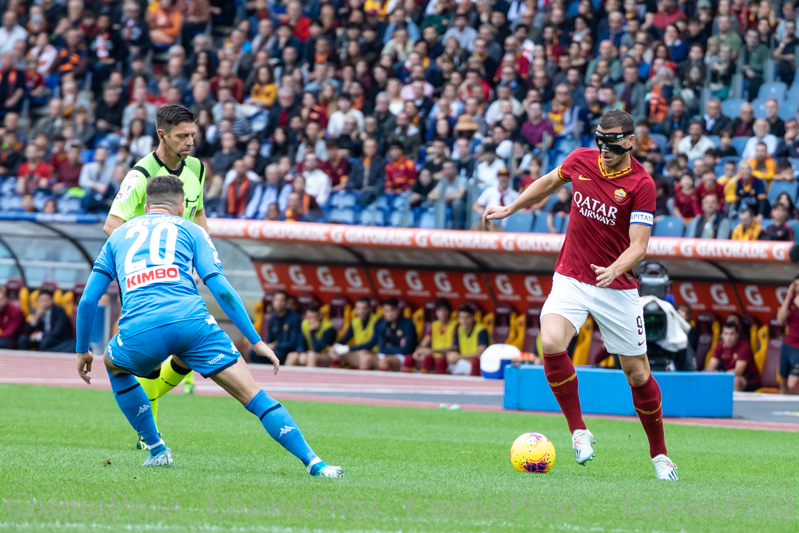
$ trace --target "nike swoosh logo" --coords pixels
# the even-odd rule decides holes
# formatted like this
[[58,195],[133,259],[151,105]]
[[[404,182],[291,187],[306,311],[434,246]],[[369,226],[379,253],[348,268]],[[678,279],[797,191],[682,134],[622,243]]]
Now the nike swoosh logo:
[[578,178],[578,180],[585,181],[589,181],[592,179],[590,178],[586,178],[581,175],[579,175]]
[[642,346],[640,345],[644,344],[645,341],[642,341],[638,343],[638,346]]

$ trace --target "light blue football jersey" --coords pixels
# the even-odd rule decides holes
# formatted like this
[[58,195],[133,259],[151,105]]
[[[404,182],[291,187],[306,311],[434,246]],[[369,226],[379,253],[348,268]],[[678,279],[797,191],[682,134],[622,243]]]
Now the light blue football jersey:
[[119,280],[122,302],[122,315],[119,320],[119,329],[131,335],[179,321],[201,318],[206,319],[209,315],[204,300],[199,296],[192,274],[194,270],[204,282],[215,275],[224,275],[218,254],[209,236],[203,228],[181,217],[160,213],[140,216],[129,220],[112,233],[95,261],[93,270]]

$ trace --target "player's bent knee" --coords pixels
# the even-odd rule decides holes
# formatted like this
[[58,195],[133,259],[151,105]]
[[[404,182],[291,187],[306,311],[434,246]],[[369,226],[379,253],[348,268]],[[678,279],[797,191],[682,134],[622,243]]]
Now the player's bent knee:
[[103,362],[107,370],[115,375],[118,375],[124,373],[129,373],[125,370],[121,369],[115,365],[113,363],[108,356],[106,352],[103,356]]

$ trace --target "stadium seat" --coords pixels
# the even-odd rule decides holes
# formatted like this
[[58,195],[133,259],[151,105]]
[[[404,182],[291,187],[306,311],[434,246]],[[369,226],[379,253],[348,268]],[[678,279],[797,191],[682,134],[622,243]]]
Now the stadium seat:
[[788,101],[781,103],[777,114],[779,118],[785,121],[796,118],[797,116],[797,102],[799,102],[799,98],[796,100]]
[[757,99],[749,103],[752,105],[754,112],[754,116],[756,119],[765,118],[767,117],[765,106],[765,99]]
[[790,220],[786,222],[789,227],[794,231],[794,242],[799,243],[799,220]]
[[300,315],[304,315],[307,308],[315,305],[319,305],[319,301],[315,295],[311,293],[300,293],[297,297],[298,306]]
[[12,193],[0,197],[0,211],[11,212],[15,212],[22,211],[22,197],[16,194]]
[[709,135],[705,136],[712,142],[713,142],[714,146],[718,148],[720,145],[720,137],[716,135]]
[[761,377],[761,388],[758,392],[779,392],[779,379],[778,375],[782,344],[783,326],[774,319],[771,319],[768,325],[764,325],[759,331],[759,336],[763,336],[767,345],[761,360],[756,359],[756,363]]
[[13,177],[8,177],[1,180],[0,183],[0,195],[7,195],[16,194],[17,179]]
[[773,223],[772,219],[766,218],[764,218],[760,223],[761,229],[765,229],[773,225]]
[[738,99],[728,99],[722,102],[722,113],[729,117],[735,117],[739,116],[740,112],[740,106],[747,101],[739,97]]
[[787,87],[785,83],[779,82],[768,82],[760,86],[757,100],[765,100],[770,98],[774,98],[781,104],[785,98]]
[[798,175],[796,174],[799,173],[799,158],[790,158],[789,161],[794,172],[794,175]]
[[792,103],[795,105],[799,104],[799,83],[794,82],[791,86],[786,93],[785,98],[785,104]]
[[655,224],[653,236],[660,237],[683,237],[684,225],[682,218],[675,216],[664,216]]
[[776,201],[777,197],[784,192],[788,194],[793,202],[796,202],[797,193],[799,192],[799,183],[796,181],[772,181],[769,187],[768,194],[768,202],[773,205]]
[[666,136],[662,134],[650,133],[649,138],[657,144],[662,154],[666,154],[666,147],[668,140]]
[[758,343],[757,332],[760,326],[755,317],[747,314],[741,314],[740,316],[743,327],[742,330],[742,335],[746,335],[750,342],[753,355],[758,350]]
[[731,145],[736,151],[740,157],[742,155],[748,141],[751,137],[733,137],[731,140]]
[[336,208],[351,208],[355,206],[357,198],[354,194],[348,191],[338,191],[332,195],[329,201],[329,206]]
[[333,324],[337,331],[344,332],[349,325],[348,317],[350,316],[351,303],[349,299],[342,295],[335,295],[327,306],[328,310],[327,316],[329,321]]
[[419,220],[418,227],[421,229],[436,229],[436,221],[435,212],[431,210],[427,210],[422,212]]
[[403,213],[397,210],[395,210],[390,213],[388,221],[390,227],[400,227],[402,223]]
[[63,195],[57,199],[58,212],[61,214],[79,214],[83,212],[81,199],[67,195]]
[[505,343],[514,346],[520,350],[522,350],[525,338],[526,326],[526,313],[518,313],[511,324],[511,333]]
[[515,232],[526,233],[530,232],[533,222],[533,214],[529,211],[520,211],[508,217],[505,229],[506,232]]
[[354,224],[356,215],[354,210],[350,208],[335,208],[329,212],[328,216],[328,220],[332,222],[336,222],[342,224]]
[[568,215],[564,217],[563,216],[563,221],[559,233],[564,234],[567,232],[570,216]]
[[[737,168],[737,166],[741,158],[738,156],[727,156],[720,158],[719,163],[721,165],[723,170],[723,165],[730,161],[734,162]],[[723,172],[718,172],[719,175]]]
[[89,149],[83,149],[80,153],[80,162],[83,164],[89,163],[93,161],[93,150]]
[[532,306],[528,308],[526,315],[524,337],[521,350],[524,352],[534,353],[540,356],[543,355],[538,351],[537,340],[540,330],[540,320],[541,308],[538,306]]
[[511,324],[516,314],[512,307],[507,304],[498,304],[493,313],[487,313],[483,319],[483,323],[489,331],[492,342],[498,344],[505,343],[510,334],[511,328]]
[[706,311],[701,311],[696,315],[695,322],[695,327],[699,333],[698,338],[697,347],[695,353],[695,359],[697,371],[704,370],[706,360],[709,353],[711,353],[715,346],[715,342],[719,335],[720,330],[720,326],[716,317],[712,312]]

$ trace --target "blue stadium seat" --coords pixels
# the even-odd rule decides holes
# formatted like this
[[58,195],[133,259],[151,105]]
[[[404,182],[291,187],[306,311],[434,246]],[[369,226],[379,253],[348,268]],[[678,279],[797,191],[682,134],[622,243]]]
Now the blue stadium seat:
[[794,105],[799,105],[799,83],[794,82],[791,86],[786,93],[785,99],[786,103],[794,103]]
[[[532,232],[535,233],[544,233],[548,234],[551,233],[547,224],[548,213],[542,212],[536,216]],[[564,216],[560,215],[555,215],[553,219],[553,225],[558,233],[560,232],[563,225]]]
[[787,101],[781,104],[778,111],[778,117],[784,121],[797,118],[797,103],[799,103],[799,96],[796,97],[798,98],[789,102]]
[[34,194],[33,202],[35,209],[38,211],[42,211],[48,199],[54,197],[50,193],[44,192],[38,192]]
[[365,209],[356,215],[356,220],[359,225],[364,225],[368,226],[374,224],[374,220],[373,211],[370,209]]
[[649,136],[652,141],[656,142],[662,154],[666,154],[666,145],[668,141],[667,137],[664,135],[655,133],[651,133]]
[[376,209],[374,215],[373,224],[377,226],[385,226],[386,222],[386,216],[385,211],[381,209]]
[[792,158],[788,160],[790,162],[795,175],[798,171],[799,173],[799,158]]
[[329,212],[328,216],[328,220],[333,222],[337,222],[343,224],[355,224],[355,210],[348,208],[335,208]]
[[765,100],[769,98],[775,98],[781,104],[785,98],[787,90],[786,84],[779,82],[768,82],[760,86],[758,93],[758,100]]
[[435,229],[436,225],[435,214],[433,210],[427,210],[423,212],[422,211],[419,221],[418,227],[421,229]]
[[739,116],[740,110],[740,106],[747,101],[739,97],[738,99],[728,99],[722,102],[722,113],[728,117],[733,118]]
[[533,222],[533,214],[529,211],[519,211],[508,218],[505,228],[505,232],[517,232],[526,233],[530,232]]
[[772,181],[769,187],[768,194],[768,202],[773,205],[776,201],[777,197],[784,192],[788,194],[793,202],[796,203],[796,198],[799,191],[799,183],[796,181]]
[[64,195],[59,198],[57,203],[58,207],[58,212],[61,214],[81,214],[83,211],[82,206],[82,202],[80,198]]
[[352,193],[348,191],[340,191],[333,194],[330,199],[329,205],[334,208],[350,208],[356,206],[356,196]]
[[557,200],[557,195],[553,193],[549,197],[547,202],[545,206],[542,210],[543,212],[548,213],[551,208],[557,203],[558,199]]
[[762,118],[766,118],[765,99],[759,98],[751,102],[754,112],[754,117],[757,119]]
[[707,137],[712,143],[713,141],[714,146],[718,148],[720,145],[720,137],[716,135],[707,135]]
[[768,218],[764,218],[760,223],[761,228],[765,229],[773,225],[773,220]]
[[83,149],[80,153],[80,162],[83,164],[89,163],[93,161],[93,150],[89,149]]
[[737,152],[739,157],[741,156],[746,145],[750,138],[751,137],[735,137],[731,139],[731,145]]
[[390,213],[388,222],[391,227],[399,227],[402,222],[402,212],[398,210],[394,210]]
[[794,242],[795,242],[799,243],[799,220],[789,220],[788,222],[787,220],[787,225],[793,229],[794,233]]
[[652,235],[658,237],[683,237],[684,225],[682,218],[677,216],[665,216],[656,223]]
[[0,211],[10,212],[21,211],[22,209],[21,196],[12,193],[7,195],[3,195],[0,199]]
[[388,207],[388,202],[386,197],[381,195],[381,196],[376,199],[373,205],[378,209],[387,209]]
[[560,233],[565,234],[567,231],[570,218],[568,215],[564,217],[563,221],[562,226],[560,229]]
[[[719,164],[722,165],[722,170],[724,165],[727,161],[731,161],[735,163],[737,168],[737,166],[739,161],[740,161],[740,157],[736,156],[725,156],[727,157],[723,157],[719,160]],[[721,174],[721,171],[716,174]]]
[[0,195],[11,195],[15,194],[17,182],[17,178],[12,177],[8,177],[1,180],[0,183]]

